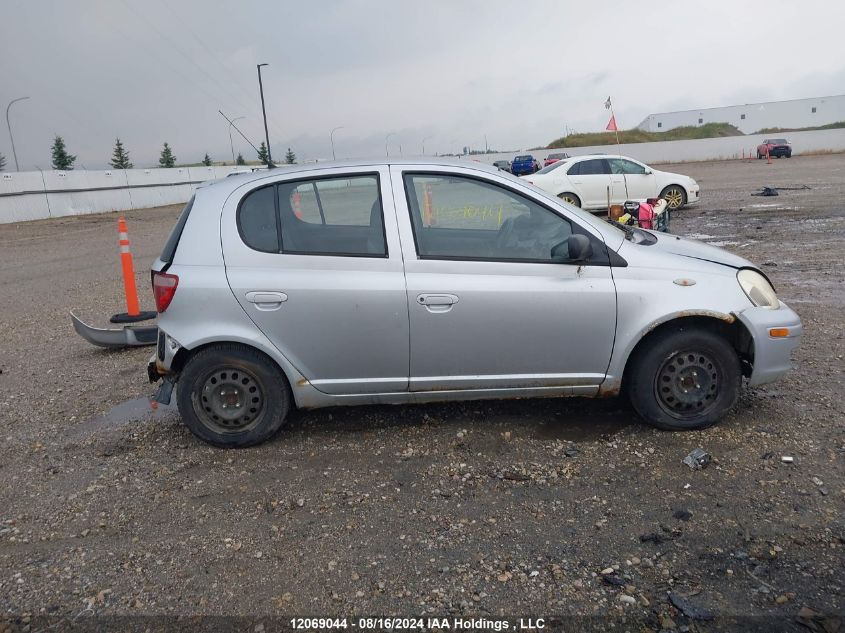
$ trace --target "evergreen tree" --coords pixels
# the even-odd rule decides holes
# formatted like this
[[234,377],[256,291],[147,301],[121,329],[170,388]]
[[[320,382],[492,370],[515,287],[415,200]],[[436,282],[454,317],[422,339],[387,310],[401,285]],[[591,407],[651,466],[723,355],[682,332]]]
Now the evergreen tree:
[[235,165],[246,165],[246,162],[241,153],[238,153]]
[[170,168],[174,167],[176,162],[176,158],[173,153],[168,143],[164,142],[162,151],[159,159],[159,163],[160,167],[166,168]]
[[55,170],[67,171],[73,169],[73,165],[76,159],[76,155],[71,155],[67,152],[64,140],[60,136],[56,135],[52,148],[52,168]]
[[0,171],[4,171],[6,163],[6,159],[4,155],[0,153]]
[[260,144],[258,151],[258,158],[261,163],[266,165],[268,161],[268,156],[266,144],[263,140]]
[[205,166],[212,166],[212,160],[207,152],[206,153],[201,163]]
[[115,147],[114,145],[113,155],[110,161],[111,167],[114,169],[132,169],[133,165],[129,160],[129,152],[124,147],[119,138],[116,138]]
[[288,164],[295,164],[296,162],[296,156],[294,152],[293,152],[291,148],[288,148],[286,153],[285,156],[285,163]]

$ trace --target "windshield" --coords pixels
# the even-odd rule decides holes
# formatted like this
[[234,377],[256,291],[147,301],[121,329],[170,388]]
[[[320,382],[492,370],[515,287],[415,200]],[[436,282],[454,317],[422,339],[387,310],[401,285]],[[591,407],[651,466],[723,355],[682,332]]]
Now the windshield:
[[565,165],[568,164],[567,162],[560,160],[547,166],[539,170],[536,174],[544,174],[548,173]]
[[780,139],[773,139],[769,140],[769,143],[774,144],[788,144],[786,139],[778,138]]

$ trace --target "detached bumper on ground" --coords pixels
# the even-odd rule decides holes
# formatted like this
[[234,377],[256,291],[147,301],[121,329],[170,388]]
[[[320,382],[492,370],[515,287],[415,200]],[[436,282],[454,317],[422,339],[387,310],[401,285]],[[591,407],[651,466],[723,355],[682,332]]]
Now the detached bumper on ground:
[[78,334],[93,344],[102,347],[150,346],[156,344],[158,332],[157,326],[125,326],[121,328],[97,328],[87,325],[71,312],[70,314],[74,328]]

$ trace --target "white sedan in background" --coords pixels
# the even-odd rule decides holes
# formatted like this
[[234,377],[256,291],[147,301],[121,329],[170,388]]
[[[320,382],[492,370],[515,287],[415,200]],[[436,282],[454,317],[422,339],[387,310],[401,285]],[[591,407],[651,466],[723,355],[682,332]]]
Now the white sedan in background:
[[575,206],[587,209],[606,209],[609,195],[611,204],[621,204],[628,200],[644,201],[649,198],[662,198],[666,200],[669,208],[673,210],[699,202],[699,186],[694,179],[681,174],[659,171],[629,157],[604,155],[587,155],[574,157],[554,163],[531,175],[523,176],[529,182]]

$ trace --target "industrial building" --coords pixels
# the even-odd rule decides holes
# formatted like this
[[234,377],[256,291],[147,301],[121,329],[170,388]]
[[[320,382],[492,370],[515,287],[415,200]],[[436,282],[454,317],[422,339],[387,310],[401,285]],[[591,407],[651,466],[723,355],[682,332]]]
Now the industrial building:
[[650,132],[661,132],[684,126],[697,126],[709,123],[730,123],[746,134],[754,133],[764,128],[801,128],[819,126],[845,120],[845,95],[831,96],[738,105],[652,114],[648,115],[637,127],[642,130]]

